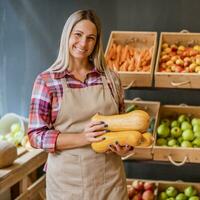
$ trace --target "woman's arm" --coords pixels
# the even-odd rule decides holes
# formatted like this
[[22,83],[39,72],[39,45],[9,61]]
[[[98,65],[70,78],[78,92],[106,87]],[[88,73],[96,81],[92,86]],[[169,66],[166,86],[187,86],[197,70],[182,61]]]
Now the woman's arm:
[[[103,134],[104,134],[108,131],[106,130],[104,130],[106,126],[106,124],[102,122],[89,122],[91,123],[87,124],[83,132],[81,133],[69,133],[59,134],[58,139],[57,137],[56,148],[58,150],[70,149],[72,148],[81,147],[93,143],[91,142],[96,142],[100,141],[104,139]],[[96,138],[98,137],[96,136],[102,136],[100,137]]]

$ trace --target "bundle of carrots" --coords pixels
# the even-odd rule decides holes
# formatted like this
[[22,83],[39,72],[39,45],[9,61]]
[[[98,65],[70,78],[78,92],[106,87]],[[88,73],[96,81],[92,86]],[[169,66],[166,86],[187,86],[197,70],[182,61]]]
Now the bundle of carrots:
[[153,47],[149,48],[142,49],[136,48],[129,44],[124,45],[113,42],[107,53],[106,58],[106,62],[108,66],[116,71],[125,71],[144,72],[149,72],[150,70],[150,62],[151,64],[152,53]]

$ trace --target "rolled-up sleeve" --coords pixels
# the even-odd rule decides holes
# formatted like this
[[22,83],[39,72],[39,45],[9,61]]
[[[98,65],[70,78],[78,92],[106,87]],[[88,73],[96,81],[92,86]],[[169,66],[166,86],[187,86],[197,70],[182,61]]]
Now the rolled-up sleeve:
[[40,75],[36,78],[34,84],[31,99],[30,105],[29,120],[28,134],[29,140],[31,144],[34,148],[38,148],[43,149],[48,152],[55,152],[56,146],[56,141],[58,136],[60,132],[52,128],[51,121],[51,96],[48,88],[45,81],[44,81]]

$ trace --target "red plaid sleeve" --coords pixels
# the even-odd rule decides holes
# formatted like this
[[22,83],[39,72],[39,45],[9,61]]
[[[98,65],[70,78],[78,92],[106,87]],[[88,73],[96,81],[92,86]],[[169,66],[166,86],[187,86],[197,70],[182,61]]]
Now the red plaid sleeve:
[[59,133],[59,131],[52,129],[51,122],[51,114],[49,111],[51,108],[51,96],[45,80],[39,75],[36,79],[33,88],[31,99],[29,117],[29,125],[28,134],[31,145],[36,148],[40,148],[45,150],[49,152],[55,152],[56,141]]

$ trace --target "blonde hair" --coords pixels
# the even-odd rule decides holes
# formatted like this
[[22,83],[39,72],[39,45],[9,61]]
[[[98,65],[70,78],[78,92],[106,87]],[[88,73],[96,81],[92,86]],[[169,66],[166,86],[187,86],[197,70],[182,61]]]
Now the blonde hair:
[[68,68],[69,64],[69,38],[74,26],[79,22],[82,20],[89,20],[93,23],[95,24],[97,31],[97,37],[95,46],[93,51],[89,58],[96,68],[100,73],[105,73],[105,78],[106,76],[107,81],[111,83],[111,89],[115,99],[119,104],[119,88],[118,88],[120,83],[118,79],[115,75],[115,73],[112,73],[105,63],[102,40],[102,33],[100,21],[98,17],[93,10],[79,10],[70,15],[70,16],[66,22],[63,29],[60,42],[60,46],[58,56],[54,63],[52,64],[48,70],[49,71],[54,73],[58,72],[62,72],[66,70]]

